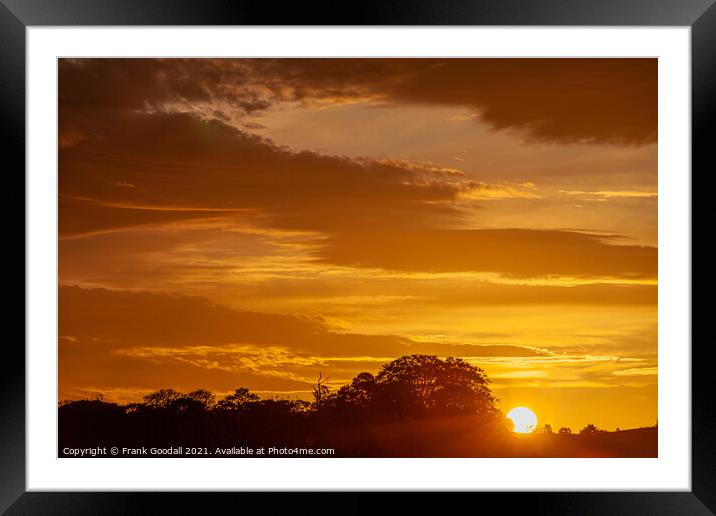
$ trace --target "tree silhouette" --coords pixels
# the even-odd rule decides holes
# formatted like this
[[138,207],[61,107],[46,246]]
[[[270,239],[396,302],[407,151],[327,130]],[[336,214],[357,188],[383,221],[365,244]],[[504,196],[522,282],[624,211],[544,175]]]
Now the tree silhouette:
[[561,427],[558,431],[559,434],[562,435],[571,435],[572,433],[572,432],[571,428],[567,427]]
[[217,410],[235,413],[244,412],[249,404],[258,402],[260,399],[258,395],[250,392],[247,388],[242,387],[235,390],[234,393],[228,395],[217,403],[216,406]]
[[206,409],[207,409],[214,405],[215,399],[215,395],[209,391],[204,389],[200,389],[190,392],[185,397],[200,404]]
[[340,387],[336,393],[331,398],[331,402],[335,405],[356,407],[357,408],[368,408],[375,394],[376,386],[376,382],[375,378],[371,373],[363,372],[354,377],[350,384]]
[[183,396],[182,394],[172,389],[161,389],[143,397],[145,406],[153,408],[166,408]]
[[202,389],[196,390],[186,394],[170,389],[161,389],[145,396],[143,405],[134,404],[132,407],[133,412],[145,410],[159,410],[173,412],[199,413],[207,410],[213,405],[215,398],[214,394],[206,390]]
[[442,360],[435,356],[418,354],[401,357],[382,366],[375,379],[377,386],[374,397],[374,402],[378,411],[385,413],[395,419],[423,417],[431,415],[470,414],[486,417],[495,417],[499,412],[496,407],[496,399],[489,389],[487,376],[483,370],[459,358],[449,358]]
[[601,433],[606,431],[598,428],[593,424],[590,423],[580,430],[580,434],[588,434]]

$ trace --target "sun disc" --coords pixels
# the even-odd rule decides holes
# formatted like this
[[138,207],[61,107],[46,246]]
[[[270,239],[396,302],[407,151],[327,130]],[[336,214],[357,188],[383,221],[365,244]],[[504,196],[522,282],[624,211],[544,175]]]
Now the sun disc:
[[526,407],[516,407],[509,411],[506,417],[511,420],[514,426],[513,431],[516,433],[530,433],[534,431],[537,425],[537,418],[534,412]]

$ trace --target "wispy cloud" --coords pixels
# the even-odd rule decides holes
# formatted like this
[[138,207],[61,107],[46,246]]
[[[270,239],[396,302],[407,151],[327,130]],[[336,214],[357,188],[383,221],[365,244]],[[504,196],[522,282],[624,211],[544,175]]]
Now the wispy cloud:
[[617,376],[650,376],[658,374],[658,367],[647,367],[645,368],[634,368],[615,371],[612,373]]
[[457,196],[458,199],[468,201],[477,200],[484,201],[510,199],[540,199],[543,197],[533,191],[534,185],[526,187],[522,184],[516,186],[521,186],[522,189],[510,185],[500,184],[472,183],[463,186]]
[[596,191],[568,190],[560,190],[560,193],[567,195],[583,197],[589,200],[594,200],[601,201],[616,198],[654,198],[658,197],[658,192],[636,191],[631,191],[627,190],[623,191],[610,191],[612,190]]

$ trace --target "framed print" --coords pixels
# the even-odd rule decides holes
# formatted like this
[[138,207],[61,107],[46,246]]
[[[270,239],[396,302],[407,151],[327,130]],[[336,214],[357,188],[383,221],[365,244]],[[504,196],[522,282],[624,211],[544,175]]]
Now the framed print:
[[710,514],[714,509],[713,411],[704,345],[692,337],[692,170],[712,164],[704,129],[713,110],[716,9],[708,1],[607,3],[603,5],[517,2],[411,6],[395,2],[362,6],[346,18],[318,5],[282,10],[240,3],[126,5],[120,2],[2,1],[2,87],[7,154],[25,174],[25,343],[10,344],[2,410],[2,506],[9,514],[118,512],[195,511],[258,491],[308,491],[312,500],[326,491],[353,491],[341,505],[353,513],[370,509],[376,491],[459,491],[545,513]]

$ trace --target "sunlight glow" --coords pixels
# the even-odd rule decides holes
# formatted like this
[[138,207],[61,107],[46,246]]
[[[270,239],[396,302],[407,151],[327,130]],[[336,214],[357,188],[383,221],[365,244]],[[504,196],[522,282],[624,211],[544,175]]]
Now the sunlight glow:
[[512,420],[514,426],[513,431],[516,433],[530,433],[535,430],[537,423],[537,417],[533,411],[526,407],[516,407],[509,411],[507,415],[508,419]]

